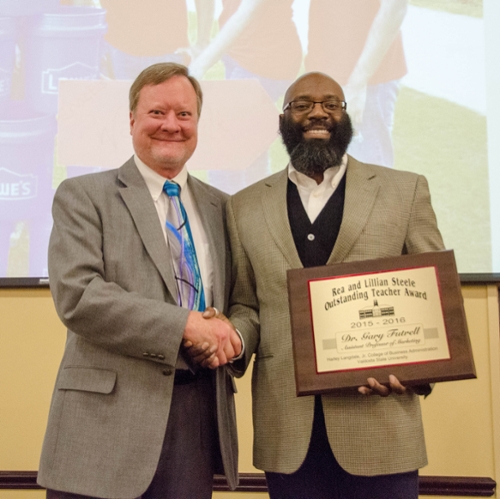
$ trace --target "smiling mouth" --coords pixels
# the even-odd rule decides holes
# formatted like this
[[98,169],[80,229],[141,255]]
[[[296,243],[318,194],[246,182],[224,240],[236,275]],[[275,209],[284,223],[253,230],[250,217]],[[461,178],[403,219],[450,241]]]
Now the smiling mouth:
[[184,139],[177,138],[161,137],[151,137],[155,140],[162,142],[174,142],[176,143],[180,142],[184,142]]
[[309,138],[329,138],[330,136],[330,131],[325,128],[317,129],[319,128],[315,128],[313,129],[305,130],[304,133],[304,137]]

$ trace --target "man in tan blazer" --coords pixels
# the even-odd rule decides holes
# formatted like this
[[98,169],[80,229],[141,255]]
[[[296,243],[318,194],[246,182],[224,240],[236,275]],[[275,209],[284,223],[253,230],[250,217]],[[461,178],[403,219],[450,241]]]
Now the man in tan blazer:
[[[188,75],[186,67],[171,63],[160,63],[143,70],[130,90],[130,128],[136,154],[119,169],[63,181],[56,194],[53,207],[54,224],[49,251],[50,286],[59,316],[68,328],[66,347],[55,386],[37,482],[48,489],[47,498],[135,498],[152,499],[175,498],[205,499],[212,496],[213,473],[225,472],[230,488],[237,484],[237,448],[232,379],[224,364],[241,351],[241,340],[228,325],[217,319],[203,319],[202,312],[180,305],[174,259],[165,227],[166,217],[172,202],[163,190],[166,178],[180,185],[182,200],[192,232],[203,285],[194,291],[204,293],[205,303],[223,310],[227,305],[230,274],[229,252],[225,226],[226,195],[188,175],[185,164],[195,149],[202,94],[198,82]],[[193,364],[183,342],[208,351],[210,370]]]
[[418,495],[418,469],[427,463],[418,394],[429,392],[430,387],[406,388],[392,375],[388,387],[371,378],[353,394],[296,397],[286,275],[288,269],[440,250],[443,245],[431,204],[427,183],[423,176],[361,163],[344,153],[353,135],[341,86],[322,73],[309,73],[298,79],[286,92],[283,113],[280,117],[280,131],[291,158],[288,168],[237,193],[228,202],[228,222],[233,262],[233,286],[230,302],[230,318],[245,340],[245,358],[233,365],[243,372],[255,353],[253,371],[254,465],[265,471],[271,498],[318,499],[416,499]]

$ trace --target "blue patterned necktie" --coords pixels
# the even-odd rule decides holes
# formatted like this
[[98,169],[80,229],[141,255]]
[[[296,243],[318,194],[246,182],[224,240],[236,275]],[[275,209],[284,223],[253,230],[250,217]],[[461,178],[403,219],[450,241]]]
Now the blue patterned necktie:
[[180,199],[180,187],[177,183],[167,180],[163,187],[164,192],[169,196],[169,204],[166,224],[168,241],[173,260],[175,276],[177,283],[178,294],[177,299],[180,306],[193,310],[201,311],[205,310],[205,298],[201,276],[189,222],[185,209]]

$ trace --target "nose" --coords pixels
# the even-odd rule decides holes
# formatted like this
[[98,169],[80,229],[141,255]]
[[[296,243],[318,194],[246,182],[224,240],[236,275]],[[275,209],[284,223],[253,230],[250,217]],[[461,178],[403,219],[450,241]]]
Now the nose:
[[315,102],[312,109],[309,113],[308,117],[311,118],[324,118],[330,116],[324,110],[322,104],[319,102]]
[[177,133],[180,129],[179,122],[176,114],[174,110],[170,110],[170,111],[166,113],[162,120],[161,127],[162,131],[170,133]]

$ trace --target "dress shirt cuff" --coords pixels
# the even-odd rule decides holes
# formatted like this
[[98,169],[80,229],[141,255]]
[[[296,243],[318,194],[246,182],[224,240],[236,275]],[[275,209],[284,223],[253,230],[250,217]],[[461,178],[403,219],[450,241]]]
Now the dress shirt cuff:
[[245,353],[245,344],[243,338],[241,334],[237,328],[235,328],[235,330],[239,337],[241,342],[242,347],[241,351],[239,355],[232,358],[229,362],[230,363],[232,363],[241,359],[242,359]]

